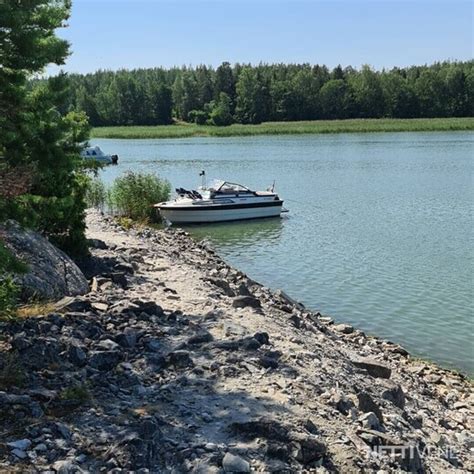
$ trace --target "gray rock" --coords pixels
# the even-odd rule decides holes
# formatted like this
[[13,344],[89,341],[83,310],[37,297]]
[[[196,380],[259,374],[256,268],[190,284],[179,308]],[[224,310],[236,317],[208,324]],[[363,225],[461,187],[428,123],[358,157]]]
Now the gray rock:
[[274,369],[278,368],[279,364],[278,360],[274,358],[268,356],[262,355],[264,356],[259,357],[258,361],[260,366],[264,368],[269,368]]
[[330,404],[333,406],[340,412],[345,415],[348,415],[350,411],[354,406],[354,403],[348,398],[343,394],[339,392],[337,392],[331,397]]
[[63,252],[55,247],[44,237],[38,233],[31,230],[21,228],[19,224],[13,221],[8,221],[7,223],[0,225],[0,231],[2,239],[9,250],[20,260],[28,265],[28,270],[25,274],[16,276],[16,280],[21,288],[21,295],[23,300],[27,300],[33,297],[50,300],[55,300],[67,295],[80,295],[89,292],[89,285],[84,275],[74,262]]
[[227,281],[223,279],[215,278],[209,278],[208,281],[209,281],[219,288],[223,290],[224,293],[228,296],[235,296],[235,292],[232,289]]
[[232,304],[234,308],[241,308],[248,307],[257,308],[261,308],[261,301],[256,298],[252,296],[247,296],[243,295],[245,296],[238,296],[233,299],[233,303]]
[[114,270],[121,272],[132,274],[134,273],[134,269],[133,265],[125,262],[120,262],[122,263],[119,263],[114,266]]
[[373,412],[377,417],[380,423],[383,424],[383,416],[380,408],[374,401],[369,393],[361,391],[357,394],[358,400],[358,409],[364,413]]
[[104,250],[108,248],[107,244],[103,241],[99,239],[88,239],[88,243],[89,247],[97,249],[101,249]]
[[177,368],[183,368],[188,367],[194,365],[192,360],[188,351],[181,350],[177,350],[168,354],[166,359],[168,365],[173,366]]
[[368,358],[354,358],[350,360],[354,366],[364,369],[373,377],[380,378],[384,378],[388,379],[391,375],[391,369],[387,366],[374,359]]
[[27,453],[25,451],[18,449],[14,449],[11,453],[19,459],[25,459],[27,457]]
[[260,348],[261,344],[258,340],[253,337],[249,337],[241,339],[240,344],[242,349],[247,350],[255,350],[259,348]]
[[108,304],[101,302],[95,302],[91,305],[94,310],[102,312],[106,312],[108,308]]
[[105,339],[103,340],[98,342],[95,349],[107,351],[119,350],[120,346],[115,342],[110,339]]
[[122,360],[122,354],[118,351],[91,351],[89,354],[89,365],[94,368],[101,371],[109,371],[116,367],[118,363]]
[[9,448],[11,449],[26,450],[30,447],[32,443],[31,440],[27,439],[20,439],[22,440],[18,440],[6,443]]
[[250,472],[250,464],[239,456],[234,455],[228,452],[225,455],[222,461],[222,465],[225,472],[238,473],[243,473]]
[[192,336],[187,340],[187,344],[190,345],[195,345],[209,342],[213,341],[213,336],[207,331],[202,331]]
[[382,398],[389,401],[402,410],[405,406],[405,395],[401,386],[397,385],[395,387],[389,388],[382,392]]
[[52,466],[52,467],[56,472],[58,474],[73,474],[82,473],[83,471],[71,460],[60,460],[55,462]]
[[354,332],[354,330],[353,326],[346,324],[338,324],[333,326],[333,329],[344,334],[350,334]]
[[29,405],[32,401],[31,397],[27,395],[21,395],[9,394],[5,392],[0,392],[0,406],[11,405]]
[[86,352],[83,349],[79,344],[74,344],[69,347],[69,348],[67,353],[69,361],[73,364],[79,367],[81,367],[85,365],[86,364],[87,356]]
[[25,331],[20,333],[16,334],[13,337],[11,342],[12,348],[18,351],[22,351],[31,346],[32,344],[31,340],[27,338]]
[[163,308],[154,301],[137,300],[133,300],[132,303],[138,306],[138,311],[135,312],[139,313],[143,312],[151,316],[153,315],[157,315],[158,316],[163,314]]
[[267,332],[259,332],[254,334],[253,338],[257,340],[261,345],[266,345],[270,344],[269,336]]
[[80,296],[76,297],[66,296],[55,304],[55,309],[58,311],[84,312],[89,311],[92,307],[90,301]]
[[124,272],[113,272],[109,274],[109,276],[112,282],[119,285],[124,289],[126,289],[128,284],[128,281],[126,276]]
[[380,430],[381,426],[378,417],[372,412],[368,412],[359,417],[358,421],[362,423],[362,425],[364,428],[376,430]]
[[314,436],[307,436],[295,433],[292,437],[292,441],[296,444],[296,448],[294,452],[294,458],[304,465],[309,464],[321,459],[324,455],[326,451],[326,446]]
[[137,331],[134,330],[130,328],[126,328],[124,332],[119,334],[115,337],[116,342],[121,346],[125,348],[134,348],[137,342]]
[[37,388],[29,390],[28,393],[30,397],[43,401],[49,401],[54,399],[58,396],[56,391],[47,389],[43,387],[37,387]]
[[238,295],[245,296],[251,296],[251,293],[246,285],[243,282],[238,286],[237,291]]
[[159,352],[162,348],[162,344],[159,339],[151,339],[146,341],[146,345],[145,343],[147,349],[153,352]]
[[231,424],[230,429],[233,431],[242,435],[248,439],[254,439],[258,437],[277,441],[288,442],[290,441],[289,428],[275,420],[265,417],[261,417],[261,418],[244,422],[236,422]]
[[286,304],[290,306],[294,306],[301,310],[304,310],[305,308],[303,304],[295,300],[288,295],[282,290],[280,289],[275,292],[275,296],[276,296]]

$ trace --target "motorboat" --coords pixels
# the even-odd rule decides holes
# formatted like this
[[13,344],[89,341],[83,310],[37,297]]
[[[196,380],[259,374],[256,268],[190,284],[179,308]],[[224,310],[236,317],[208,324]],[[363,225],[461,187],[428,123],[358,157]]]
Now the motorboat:
[[90,160],[95,161],[102,164],[118,164],[118,155],[108,155],[103,152],[97,145],[93,147],[84,147],[81,152],[81,157],[86,160]]
[[274,190],[274,185],[266,191],[254,191],[240,184],[224,181],[216,181],[209,187],[204,185],[195,190],[188,190],[181,188],[176,189],[177,197],[172,201],[163,202],[155,205],[162,218],[172,223],[206,223],[274,217],[279,217],[282,212],[287,212],[283,207],[283,201]]

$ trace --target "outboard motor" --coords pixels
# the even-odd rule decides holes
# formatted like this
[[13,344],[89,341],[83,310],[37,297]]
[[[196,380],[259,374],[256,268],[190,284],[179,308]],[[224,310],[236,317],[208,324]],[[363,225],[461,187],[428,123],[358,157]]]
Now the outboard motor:
[[115,165],[119,164],[118,163],[118,155],[114,154],[116,155],[111,155],[112,164]]

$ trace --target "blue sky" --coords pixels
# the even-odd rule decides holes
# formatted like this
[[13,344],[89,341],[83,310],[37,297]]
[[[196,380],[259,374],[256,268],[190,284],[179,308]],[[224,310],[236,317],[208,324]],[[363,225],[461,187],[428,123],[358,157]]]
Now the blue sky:
[[471,60],[473,51],[473,3],[469,1],[435,1],[423,0],[379,1],[337,0],[333,1],[287,0],[217,0],[211,1],[193,0],[149,0],[145,1],[127,0],[73,0],[73,9],[68,28],[58,32],[72,43],[72,54],[63,69],[72,72],[91,72],[100,68],[109,69],[200,64],[219,65],[222,61],[251,63],[266,62],[304,62],[324,64],[333,67],[338,64],[358,66],[368,64],[376,68],[422,64],[447,59]]

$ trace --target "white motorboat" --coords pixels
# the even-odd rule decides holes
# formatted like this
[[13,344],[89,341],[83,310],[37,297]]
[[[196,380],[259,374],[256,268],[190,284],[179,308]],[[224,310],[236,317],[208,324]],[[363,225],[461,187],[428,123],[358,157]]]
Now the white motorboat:
[[283,202],[274,191],[273,187],[266,191],[253,191],[242,185],[225,181],[217,181],[211,187],[202,186],[196,191],[189,191],[182,188],[176,189],[177,195],[175,200],[156,204],[155,206],[163,218],[172,223],[205,223],[277,217],[283,212],[287,212],[283,208]]
[[118,164],[118,155],[108,155],[103,152],[97,145],[93,147],[84,147],[81,152],[81,156],[83,159],[96,161],[96,162],[104,164]]

